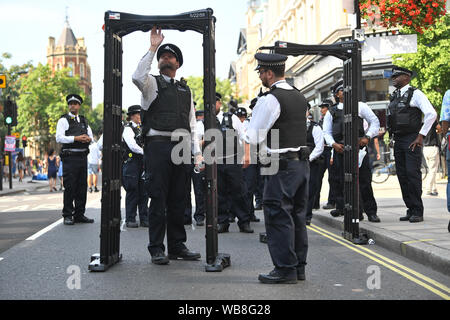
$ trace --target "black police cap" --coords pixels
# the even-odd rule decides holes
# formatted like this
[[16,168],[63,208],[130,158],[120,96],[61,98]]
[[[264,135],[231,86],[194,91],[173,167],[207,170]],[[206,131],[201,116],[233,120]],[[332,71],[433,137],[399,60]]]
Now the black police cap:
[[220,93],[216,92],[215,96],[216,94],[216,101],[221,100],[222,99],[222,95]]
[[195,113],[196,118],[198,116],[203,116],[204,114],[204,110],[197,110]]
[[405,74],[412,78],[413,74],[413,71],[410,70],[402,67],[396,66],[395,65],[392,69],[392,73],[391,78],[395,76],[402,75],[400,74]]
[[333,105],[333,101],[329,99],[324,99],[326,100],[323,100],[321,104],[318,106],[321,108],[325,107],[329,108]]
[[334,94],[337,94],[338,91],[343,90],[344,86],[344,81],[345,80],[341,79],[333,85],[331,89]]
[[79,95],[75,94],[70,94],[66,96],[66,100],[69,105],[72,102],[77,102],[81,105],[83,103],[83,99]]
[[258,64],[255,70],[259,70],[261,67],[270,69],[270,67],[284,66],[287,59],[287,56],[279,54],[257,53],[254,56],[256,60],[257,58]]
[[128,108],[127,115],[131,115],[133,114],[140,113],[141,111],[141,106],[139,105],[133,105]]
[[241,117],[247,117],[247,110],[245,108],[241,107],[239,107],[238,109],[237,107],[236,116]]
[[157,60],[159,60],[162,54],[166,52],[169,52],[173,54],[176,58],[176,59],[179,63],[180,67],[182,66],[183,62],[183,58],[181,50],[175,45],[174,44],[166,43],[168,44],[161,45],[158,50],[157,53]]

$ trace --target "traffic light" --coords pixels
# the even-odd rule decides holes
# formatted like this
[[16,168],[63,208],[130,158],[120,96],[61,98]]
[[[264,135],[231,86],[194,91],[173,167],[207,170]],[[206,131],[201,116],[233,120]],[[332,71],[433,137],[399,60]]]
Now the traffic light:
[[11,125],[13,126],[17,126],[17,105],[15,101],[13,101],[12,114],[12,121]]
[[23,148],[26,148],[27,144],[27,137],[26,136],[22,136],[22,144]]
[[13,102],[9,99],[7,99],[5,103],[3,113],[5,125],[11,125],[13,120],[12,113],[13,115]]
[[6,88],[6,75],[0,75],[0,89],[2,88]]
[[16,139],[16,148],[20,148],[20,140],[18,139]]

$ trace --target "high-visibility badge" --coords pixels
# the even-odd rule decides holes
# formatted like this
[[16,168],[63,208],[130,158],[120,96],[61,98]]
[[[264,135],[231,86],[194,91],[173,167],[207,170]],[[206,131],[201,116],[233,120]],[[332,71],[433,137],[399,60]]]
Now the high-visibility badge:
[[129,153],[129,158],[133,157],[132,156],[132,153]]

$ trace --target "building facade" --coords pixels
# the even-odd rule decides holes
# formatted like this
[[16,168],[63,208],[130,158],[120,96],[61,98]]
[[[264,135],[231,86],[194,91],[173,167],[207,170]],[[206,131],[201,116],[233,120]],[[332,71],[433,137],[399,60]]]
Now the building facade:
[[88,56],[84,38],[76,38],[71,28],[67,19],[66,20],[65,25],[59,38],[57,44],[54,37],[49,37],[47,48],[47,62],[51,67],[53,71],[59,70],[65,68],[70,68],[69,75],[72,76],[78,76],[80,79],[80,85],[83,89],[86,97],[91,97],[92,95],[91,70],[87,60]]

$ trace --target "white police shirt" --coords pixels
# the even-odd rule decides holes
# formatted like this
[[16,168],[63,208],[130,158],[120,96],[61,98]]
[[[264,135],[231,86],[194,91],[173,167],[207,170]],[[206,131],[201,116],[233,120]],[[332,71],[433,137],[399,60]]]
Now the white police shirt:
[[[158,93],[158,89],[156,79],[153,75],[150,75],[151,64],[156,52],[148,51],[141,60],[132,76],[132,81],[142,93],[141,100],[141,106],[143,110],[148,110],[151,104],[156,98]],[[192,146],[192,154],[200,153],[201,151],[197,135],[195,132],[196,126],[195,110],[192,98],[192,92],[191,95],[191,109],[189,115],[189,120],[191,132]],[[172,136],[171,132],[155,130],[151,128],[147,134],[147,136]],[[165,75],[162,75],[166,82],[170,82],[171,78]]]
[[[310,163],[316,159],[323,153],[324,147],[324,137],[323,132],[319,125],[314,125],[312,132],[313,140],[314,138],[315,147],[310,154],[309,159]],[[311,125],[311,121],[307,118],[307,125]]]

